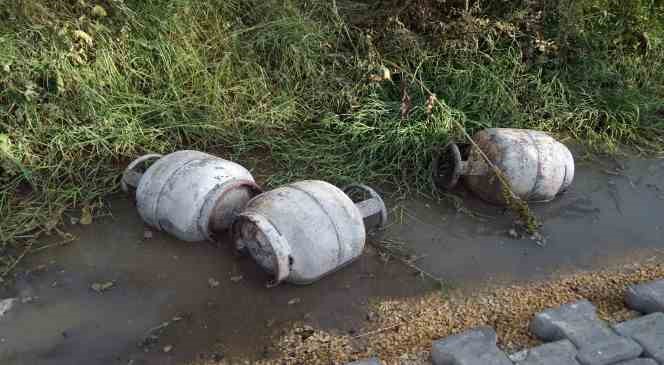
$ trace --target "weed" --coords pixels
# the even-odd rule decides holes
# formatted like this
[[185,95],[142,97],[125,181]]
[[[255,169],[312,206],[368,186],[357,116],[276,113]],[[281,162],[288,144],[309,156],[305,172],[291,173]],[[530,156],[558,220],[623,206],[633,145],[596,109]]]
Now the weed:
[[429,170],[432,151],[451,137],[459,137],[459,125],[468,133],[490,126],[532,128],[574,137],[601,151],[616,151],[624,143],[646,152],[661,150],[664,127],[663,7],[660,0],[614,2],[605,0],[513,1],[381,1],[211,0],[144,1],[130,0],[88,1],[9,1],[0,11],[0,197],[0,266],[8,267],[40,233],[56,231],[66,210],[99,204],[99,198],[117,190],[120,173],[128,161],[145,152],[163,153],[184,148],[205,150],[244,163],[264,175],[268,186],[299,178],[323,178],[339,184],[360,180],[387,185],[401,193],[430,191]]

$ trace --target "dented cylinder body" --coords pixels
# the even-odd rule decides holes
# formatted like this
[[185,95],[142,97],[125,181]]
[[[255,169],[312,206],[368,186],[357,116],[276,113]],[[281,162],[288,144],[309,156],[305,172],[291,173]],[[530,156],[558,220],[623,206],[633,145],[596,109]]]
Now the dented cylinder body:
[[342,190],[326,182],[309,180],[289,184],[257,196],[250,201],[233,226],[233,233],[237,248],[250,254],[262,268],[274,276],[273,284],[285,281],[296,284],[309,284],[332,272],[337,270],[360,256],[364,248],[366,235],[362,212]]
[[214,233],[229,228],[239,212],[256,193],[258,189],[250,172],[239,164],[203,152],[184,150],[166,155],[156,160],[138,179],[135,194],[138,211],[143,220],[151,226],[169,233],[184,241],[200,241],[213,238]]
[[[498,168],[509,183],[513,193],[524,200],[532,202],[547,202],[566,190],[572,182],[574,175],[574,159],[568,148],[544,132],[520,129],[511,129],[493,128],[480,131],[473,136],[473,140],[493,164]],[[462,163],[462,178],[466,186],[481,198],[491,203],[504,204],[505,200],[502,185],[491,167],[487,164],[477,148],[473,146],[470,150],[466,161]]]

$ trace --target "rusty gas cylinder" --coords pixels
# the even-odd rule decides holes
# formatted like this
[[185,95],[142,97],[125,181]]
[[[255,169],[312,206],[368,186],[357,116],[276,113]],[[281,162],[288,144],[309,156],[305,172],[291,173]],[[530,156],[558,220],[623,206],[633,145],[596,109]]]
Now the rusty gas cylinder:
[[260,191],[249,171],[239,164],[203,152],[184,150],[164,155],[145,155],[133,161],[124,172],[121,183],[124,191],[135,192],[136,203],[139,214],[145,222],[156,229],[165,231],[184,241],[200,241],[213,238],[214,233],[228,229],[246,203]]
[[[247,253],[266,271],[272,275],[269,286],[275,285],[283,281],[301,285],[311,283],[343,267],[359,257],[364,248],[366,237],[365,218],[376,216],[380,226],[385,224],[387,217],[385,206],[379,195],[369,187],[362,185],[352,185],[342,190],[324,181],[309,180],[292,183],[258,195],[249,202],[233,225],[233,236],[238,250]],[[369,198],[356,203],[348,196],[357,191],[365,193]]]
[[[469,145],[464,155],[456,144],[450,143],[433,159],[433,180],[440,189],[447,190],[453,188],[461,178],[466,187],[485,201],[496,204],[505,204],[503,185],[492,168],[485,160],[480,152],[480,149],[500,171],[509,184],[513,193],[525,201],[534,202],[547,202],[566,190],[572,182],[574,175],[574,159],[568,148],[544,132],[520,129],[491,128],[479,131],[472,137],[477,146]],[[461,160],[467,154],[467,160]]]

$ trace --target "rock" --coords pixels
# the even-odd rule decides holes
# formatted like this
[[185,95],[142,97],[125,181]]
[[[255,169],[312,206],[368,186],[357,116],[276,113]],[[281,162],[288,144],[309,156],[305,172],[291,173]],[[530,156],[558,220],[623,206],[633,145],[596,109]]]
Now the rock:
[[597,317],[595,307],[589,302],[585,300],[563,305],[557,308],[546,310],[537,314],[531,323],[530,329],[536,336],[545,341],[555,341],[567,339],[578,348],[577,361],[583,365],[606,365],[636,358],[644,351],[637,343],[630,339],[618,336],[611,328]]
[[0,301],[0,320],[7,313],[11,310],[18,301],[18,298],[9,298]]
[[647,314],[657,312],[664,312],[664,279],[632,286],[627,289],[625,300],[628,307],[637,311]]
[[518,365],[579,365],[579,363],[576,359],[577,350],[573,344],[568,340],[562,340],[555,342],[549,343],[518,353],[523,355],[515,357],[509,357]]
[[213,278],[209,278],[208,280],[208,284],[210,288],[215,288],[219,286],[221,284],[217,280]]
[[91,285],[91,289],[96,292],[98,293],[102,293],[111,289],[115,284],[114,282],[110,281],[109,282],[101,283],[94,283]]
[[644,350],[644,356],[657,360],[660,364],[664,364],[664,313],[653,313],[645,316],[620,323],[613,326],[614,330],[623,336],[631,338],[639,344]]
[[242,280],[243,280],[243,276],[241,275],[237,275],[239,276],[234,276],[229,279],[233,282],[238,282]]
[[496,346],[497,338],[496,332],[491,327],[481,327],[434,342],[432,350],[433,365],[513,365],[505,354]]
[[297,304],[301,302],[301,299],[299,298],[294,298],[290,300],[289,299],[288,305],[293,305]]
[[381,361],[377,358],[368,358],[370,359],[365,359],[356,361],[351,363],[346,364],[348,365],[382,365]]
[[164,347],[163,350],[164,353],[168,353],[172,351],[173,347],[172,345],[168,345]]

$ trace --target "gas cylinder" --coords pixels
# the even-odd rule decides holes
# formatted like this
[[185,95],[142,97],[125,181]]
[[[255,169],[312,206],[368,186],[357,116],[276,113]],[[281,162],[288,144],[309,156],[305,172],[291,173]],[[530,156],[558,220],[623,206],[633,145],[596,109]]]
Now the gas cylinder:
[[134,193],[139,214],[147,224],[159,230],[165,231],[184,241],[192,241],[212,240],[215,233],[228,229],[240,211],[252,197],[258,194],[260,190],[249,171],[239,164],[202,152],[187,150],[182,150],[162,156],[154,154],[142,156],[130,163],[123,175],[121,183],[124,191]]
[[[458,145],[451,143],[435,156],[433,162],[433,180],[440,189],[449,190],[461,179],[467,188],[487,202],[502,205],[506,203],[501,181],[497,177],[494,171],[482,156],[481,151],[501,171],[503,176],[508,182],[513,193],[525,201],[534,202],[547,202],[566,190],[572,182],[575,168],[573,156],[567,147],[544,132],[521,129],[492,128],[477,132],[472,138],[477,146],[470,145],[463,154]],[[467,156],[467,160],[461,160]]]
[[[364,249],[366,237],[365,217],[368,227],[372,228],[368,218],[375,216],[378,226],[383,226],[387,219],[387,212],[382,198],[372,189],[364,185],[351,185],[342,190],[324,181],[308,180],[289,184],[261,194],[253,198],[247,205],[233,225],[233,236],[238,250],[249,253],[254,260],[273,277],[267,286],[273,286],[283,281],[301,285],[309,284],[343,267],[359,257]],[[358,192],[369,197],[356,203],[349,197]]]

